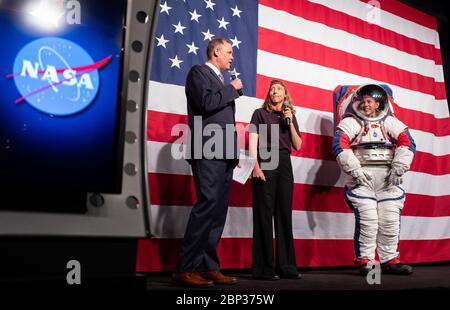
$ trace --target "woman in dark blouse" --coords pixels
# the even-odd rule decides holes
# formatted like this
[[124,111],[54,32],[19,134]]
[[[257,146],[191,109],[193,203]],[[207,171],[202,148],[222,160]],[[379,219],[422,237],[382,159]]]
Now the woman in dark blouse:
[[[281,81],[273,80],[271,84],[262,108],[255,110],[252,116],[249,137],[249,155],[258,159],[252,174],[253,204],[253,234],[252,257],[253,279],[276,280],[280,277],[298,279],[302,276],[297,272],[292,227],[292,210],[293,174],[290,157],[292,147],[296,150],[300,149],[302,142],[291,98],[286,87]],[[275,269],[274,257],[272,217],[275,228],[276,258],[277,265]]]

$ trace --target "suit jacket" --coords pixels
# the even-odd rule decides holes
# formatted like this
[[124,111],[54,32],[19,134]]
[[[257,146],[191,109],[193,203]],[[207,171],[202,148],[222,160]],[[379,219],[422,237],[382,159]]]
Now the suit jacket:
[[[224,85],[214,71],[208,65],[197,65],[192,67],[188,74],[186,82],[185,91],[187,99],[188,123],[191,133],[191,137],[188,141],[188,146],[187,159],[189,162],[193,159],[237,159],[239,154],[238,150],[237,137],[235,129],[235,104],[234,100],[240,96],[231,84]],[[213,152],[218,152],[211,158],[205,155],[203,149],[206,143],[207,149],[212,145]],[[204,135],[204,130],[206,126],[213,128],[211,136]],[[218,132],[222,132],[222,137],[214,137]],[[226,132],[227,124],[229,128]],[[199,121],[201,116],[201,124]],[[230,128],[234,129],[230,132]]]

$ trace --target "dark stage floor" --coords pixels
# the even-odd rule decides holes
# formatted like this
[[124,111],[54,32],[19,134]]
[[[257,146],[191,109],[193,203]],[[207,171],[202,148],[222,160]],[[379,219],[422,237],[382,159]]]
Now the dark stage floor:
[[[369,285],[366,278],[358,274],[357,270],[353,269],[315,269],[301,270],[303,278],[299,280],[282,279],[277,281],[270,281],[252,280],[250,270],[226,270],[222,273],[238,277],[238,284],[231,286],[225,286],[221,285],[206,289],[211,291],[218,290],[235,291],[260,290],[269,290],[273,291],[284,290],[391,290],[414,290],[418,289],[433,290],[450,290],[450,262],[431,265],[414,265],[414,273],[410,276],[399,276],[382,274],[380,280],[380,284]],[[148,279],[147,290],[197,290],[170,286],[170,274],[166,273],[152,273],[146,274]]]

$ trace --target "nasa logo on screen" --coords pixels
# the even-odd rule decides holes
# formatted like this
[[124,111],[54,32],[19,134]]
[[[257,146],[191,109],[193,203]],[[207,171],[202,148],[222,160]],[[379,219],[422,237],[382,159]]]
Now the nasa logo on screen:
[[56,37],[46,37],[31,42],[21,49],[15,60],[12,77],[19,92],[22,97],[16,100],[17,104],[26,102],[41,112],[54,116],[67,116],[75,114],[87,108],[94,100],[97,95],[100,84],[99,69],[104,66],[111,60],[112,55],[95,63],[91,56],[82,48],[72,41]]

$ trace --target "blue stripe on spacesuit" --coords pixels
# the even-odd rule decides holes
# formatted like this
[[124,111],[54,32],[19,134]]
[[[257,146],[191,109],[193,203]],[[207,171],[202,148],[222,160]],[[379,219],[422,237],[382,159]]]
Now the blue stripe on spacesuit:
[[409,140],[410,140],[410,144],[409,149],[415,155],[416,151],[416,146],[415,142],[410,133],[408,129],[405,129],[406,134]]
[[345,187],[345,195],[349,195],[348,196],[360,199],[368,199],[372,200],[377,201],[377,199],[372,197],[360,196],[355,194],[350,191],[355,188],[357,187],[355,187],[351,188],[351,189],[347,187]]
[[[348,196],[360,199],[368,199],[376,201],[378,203],[388,201],[402,200],[405,196],[405,192],[401,187],[397,186],[395,187],[399,188],[402,192],[402,194],[400,197],[394,198],[389,198],[378,200],[377,199],[373,197],[369,197],[357,195],[351,192],[352,189],[357,188],[355,187],[351,188],[345,187],[345,196],[349,195]],[[347,201],[347,197],[345,197],[346,199]]]
[[339,130],[335,134],[332,141],[332,151],[334,156],[337,157],[343,150],[340,143],[341,137],[343,133],[343,132]]
[[[359,239],[360,235],[360,217],[359,210],[353,206],[353,205],[346,195],[344,195],[345,200],[350,209],[352,209],[355,215],[355,222],[354,241],[354,247],[355,255],[358,259],[361,256],[360,249]],[[346,188],[346,192],[348,190],[347,186]]]
[[355,227],[354,240],[354,244],[355,256],[358,258],[360,258],[361,254],[360,249],[360,245],[359,240],[361,227],[360,229],[360,215],[358,209],[354,208],[355,220]]
[[[399,250],[399,243],[400,239],[401,223],[401,213],[400,211],[399,218],[399,226],[398,235],[397,244],[396,251],[398,254]],[[399,257],[399,256],[400,255],[396,256]]]
[[351,190],[346,186],[345,185],[344,197],[345,201],[350,209],[353,210],[354,210],[354,208],[352,204],[348,198],[346,194],[347,194],[347,191]]
[[402,192],[402,195],[400,197],[394,198],[388,198],[377,201],[379,202],[392,201],[399,200],[403,199],[405,196],[405,192],[401,187],[397,186],[395,187],[399,188]]

